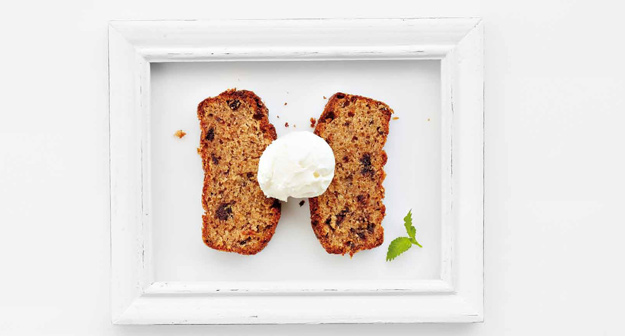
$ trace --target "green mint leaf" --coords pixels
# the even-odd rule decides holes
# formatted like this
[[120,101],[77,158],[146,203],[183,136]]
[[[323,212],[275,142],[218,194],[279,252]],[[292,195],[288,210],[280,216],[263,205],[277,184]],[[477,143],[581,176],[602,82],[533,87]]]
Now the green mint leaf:
[[407,233],[410,238],[416,242],[415,237],[416,233],[416,229],[412,224],[412,222],[411,209],[406,216],[404,218],[404,225],[406,229]]
[[417,241],[415,240],[417,239],[411,238],[410,239],[411,243],[420,247],[420,248],[424,247]]
[[389,246],[387,253],[386,261],[390,261],[394,259],[398,256],[406,251],[411,248],[412,244],[411,239],[407,237],[399,237],[392,241]]

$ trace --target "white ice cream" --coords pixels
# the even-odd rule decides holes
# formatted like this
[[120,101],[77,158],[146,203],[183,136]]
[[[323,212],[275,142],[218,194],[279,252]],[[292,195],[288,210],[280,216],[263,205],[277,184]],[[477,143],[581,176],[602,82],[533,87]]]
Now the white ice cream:
[[261,188],[266,196],[276,198],[286,202],[288,197],[303,198],[319,196],[325,191],[333,179],[335,166],[334,154],[330,146],[321,138],[311,132],[302,131],[300,132],[292,132],[273,141],[264,151],[259,161],[258,180]]

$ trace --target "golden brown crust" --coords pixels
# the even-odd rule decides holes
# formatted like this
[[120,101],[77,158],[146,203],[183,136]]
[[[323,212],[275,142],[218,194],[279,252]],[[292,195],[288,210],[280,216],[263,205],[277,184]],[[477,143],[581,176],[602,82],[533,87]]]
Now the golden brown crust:
[[201,156],[205,174],[202,198],[202,204],[204,209],[202,235],[205,244],[214,249],[248,255],[255,254],[262,250],[274,234],[281,213],[279,200],[265,197],[257,181],[258,162],[263,151],[277,137],[275,129],[268,119],[268,110],[258,96],[251,91],[230,89],[215,97],[207,98],[198,105],[198,117],[201,129],[200,147],[198,151]]
[[386,209],[382,201],[384,197],[384,189],[382,185],[385,175],[383,168],[387,160],[387,155],[383,149],[388,135],[390,118],[393,110],[384,103],[369,98],[338,92],[330,98],[317,123],[314,133],[326,140],[333,150],[336,164],[334,179],[324,194],[309,200],[312,227],[320,243],[329,254],[353,254],[359,251],[374,248],[381,245],[384,239],[384,231],[381,225]]

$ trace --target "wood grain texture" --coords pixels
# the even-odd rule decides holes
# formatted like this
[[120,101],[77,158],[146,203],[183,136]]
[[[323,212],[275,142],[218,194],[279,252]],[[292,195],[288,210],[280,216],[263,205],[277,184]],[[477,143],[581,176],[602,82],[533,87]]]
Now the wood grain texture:
[[[220,324],[293,323],[365,323],[478,322],[483,320],[483,27],[479,19],[429,19],[300,20],[182,21],[111,22],[109,29],[111,210],[112,320],[119,324]],[[151,265],[151,232],[149,146],[148,132],[150,91],[150,62],[213,61],[261,61],[352,60],[356,59],[441,59],[443,148],[443,171],[442,186],[443,222],[441,279],[434,284],[421,281],[385,289],[374,281],[356,285],[352,289],[336,284],[270,284],[266,286],[260,283],[155,285]],[[235,295],[207,296],[206,291],[219,294],[222,290]]]

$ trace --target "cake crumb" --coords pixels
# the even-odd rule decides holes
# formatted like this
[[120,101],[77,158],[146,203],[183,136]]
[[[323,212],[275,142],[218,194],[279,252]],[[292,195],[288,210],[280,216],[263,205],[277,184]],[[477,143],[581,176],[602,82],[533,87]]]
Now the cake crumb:
[[289,123],[287,122],[286,121],[284,126],[286,127],[289,127]]
[[287,102],[285,102],[284,104],[286,107],[287,103]]
[[315,118],[311,117],[310,120],[310,127],[313,128],[315,127],[317,120]]
[[430,119],[430,118],[428,118],[427,120],[429,123]]
[[279,115],[275,116],[279,119],[280,118]]
[[303,200],[299,202],[299,205],[300,207],[304,205],[305,203],[305,201]]
[[323,99],[327,99],[326,96],[323,96]]
[[391,119],[396,120],[400,119],[398,118],[400,117],[394,117]]
[[187,134],[187,133],[181,130],[177,130],[174,135],[175,136],[181,139],[182,138]]
[[293,127],[296,128],[296,124],[294,124]]

